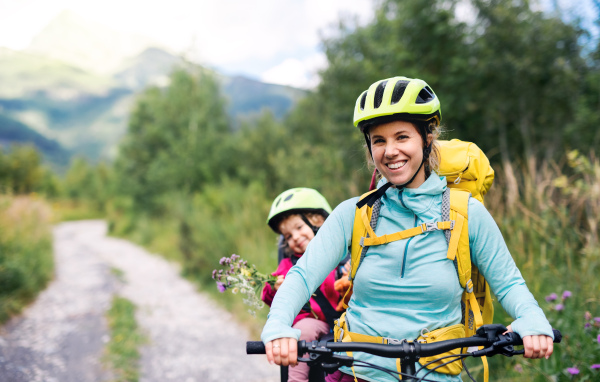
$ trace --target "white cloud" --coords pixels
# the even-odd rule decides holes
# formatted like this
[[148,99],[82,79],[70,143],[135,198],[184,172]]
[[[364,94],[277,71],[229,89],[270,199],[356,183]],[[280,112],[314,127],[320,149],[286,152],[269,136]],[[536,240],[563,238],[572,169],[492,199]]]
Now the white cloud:
[[319,83],[319,79],[318,71],[326,67],[327,62],[324,54],[319,53],[302,60],[296,59],[286,59],[280,64],[264,72],[261,77],[261,81],[307,89],[313,88]]

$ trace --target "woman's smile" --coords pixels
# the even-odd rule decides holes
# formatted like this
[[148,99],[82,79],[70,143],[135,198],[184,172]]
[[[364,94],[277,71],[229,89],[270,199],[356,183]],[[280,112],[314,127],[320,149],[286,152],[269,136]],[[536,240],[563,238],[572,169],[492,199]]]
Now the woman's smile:
[[402,168],[403,167],[404,167],[407,162],[408,161],[399,161],[401,162],[390,163],[386,164],[387,167],[393,170]]

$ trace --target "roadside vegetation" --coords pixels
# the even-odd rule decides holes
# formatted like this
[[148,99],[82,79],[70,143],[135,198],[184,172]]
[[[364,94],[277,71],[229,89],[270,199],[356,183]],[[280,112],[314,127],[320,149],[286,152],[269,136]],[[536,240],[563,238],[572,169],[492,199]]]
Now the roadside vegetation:
[[25,196],[16,196],[0,195],[0,323],[4,322],[14,315],[18,313],[42,291],[53,276],[53,260],[51,234],[51,211],[49,205],[35,195]]
[[106,315],[109,327],[110,339],[106,346],[105,360],[112,372],[114,382],[137,382],[140,376],[139,371],[139,366],[140,356],[139,347],[145,342],[145,338],[140,331],[135,318],[136,307],[132,302],[125,298],[118,296],[114,296],[109,310]]

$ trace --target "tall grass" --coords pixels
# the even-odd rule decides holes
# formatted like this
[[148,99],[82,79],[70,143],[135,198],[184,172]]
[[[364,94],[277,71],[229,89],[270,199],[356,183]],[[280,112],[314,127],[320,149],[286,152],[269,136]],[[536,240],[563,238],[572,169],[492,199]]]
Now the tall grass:
[[[503,368],[507,377],[512,380],[560,381],[565,380],[600,380],[600,370],[590,368],[595,364],[600,364],[600,322],[595,323],[593,317],[600,317],[600,254],[598,221],[600,214],[600,161],[593,154],[586,157],[575,151],[568,154],[565,163],[536,163],[532,160],[514,171],[510,165],[497,172],[497,182],[486,198],[486,205],[499,224],[509,248],[527,283],[554,327],[560,330],[564,336],[563,343],[556,346],[555,354],[550,361],[528,361],[521,357],[510,360],[494,357],[493,362],[495,368]],[[497,306],[495,320],[507,324],[512,320]]]
[[53,274],[53,263],[51,233],[51,214],[49,206],[43,201],[35,196],[21,196],[15,197],[3,195],[0,198],[0,323],[4,322],[13,315],[18,313],[28,302],[32,301],[39,291],[45,287]]

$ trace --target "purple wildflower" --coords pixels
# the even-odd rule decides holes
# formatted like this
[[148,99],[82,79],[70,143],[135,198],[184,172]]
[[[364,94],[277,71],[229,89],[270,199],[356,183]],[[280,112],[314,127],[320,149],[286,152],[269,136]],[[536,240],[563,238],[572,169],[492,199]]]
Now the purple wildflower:
[[551,302],[556,300],[557,298],[557,297],[556,293],[554,293],[550,294],[551,295],[545,297],[545,299],[547,302]]
[[569,367],[571,368],[567,368],[567,372],[571,374],[572,375],[576,375],[580,373],[580,370],[576,367]]
[[589,329],[591,326],[591,324],[589,323],[585,323],[584,327],[585,329]]
[[555,306],[555,310],[557,311],[561,311],[564,310],[564,305],[562,304],[558,304]]
[[235,254],[232,254],[231,256],[231,260],[232,262],[235,261],[241,257]]
[[572,292],[571,292],[567,290],[565,290],[562,295],[562,299],[565,300],[568,298],[570,298],[572,296]]
[[593,364],[592,366],[591,364],[591,369],[600,369],[600,364]]
[[600,324],[600,317],[594,317],[594,319],[595,323],[596,323]]
[[217,282],[217,287],[220,293],[222,293],[226,291],[226,287],[223,283],[219,282]]
[[598,335],[597,337],[597,341],[600,345],[600,335]]
[[212,279],[214,280],[216,278],[217,274],[217,270],[216,269],[212,271]]
[[523,368],[521,364],[517,364],[514,366],[514,370],[519,373],[522,373],[523,372]]
[[224,265],[227,262],[228,258],[226,257],[222,257],[219,262],[220,265]]

